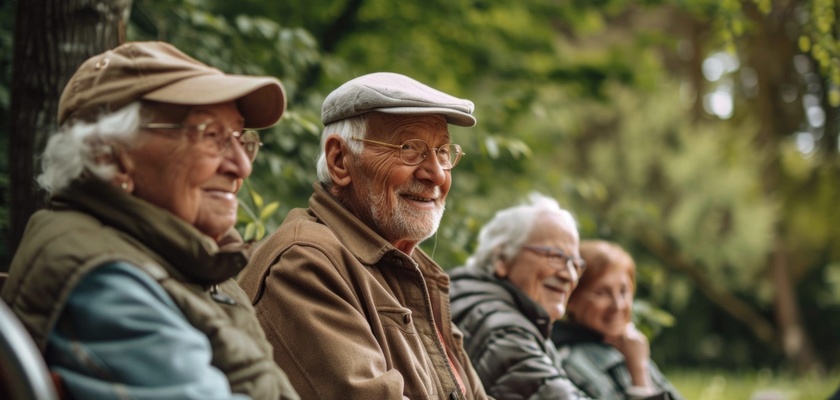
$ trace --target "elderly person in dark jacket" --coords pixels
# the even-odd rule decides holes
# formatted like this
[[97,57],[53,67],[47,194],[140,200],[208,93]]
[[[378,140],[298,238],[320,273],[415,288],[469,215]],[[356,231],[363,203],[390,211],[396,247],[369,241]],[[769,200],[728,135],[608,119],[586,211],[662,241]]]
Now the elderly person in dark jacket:
[[552,322],[563,317],[567,300],[577,283],[584,266],[578,257],[578,234],[574,218],[553,199],[534,193],[531,203],[502,210],[481,230],[476,251],[465,266],[451,271],[453,320],[465,333],[465,347],[489,395],[498,399],[583,399],[583,395],[568,379],[560,364],[560,358],[554,346],[548,339]]
[[676,389],[672,386],[650,358],[650,349],[647,339],[632,323],[632,307],[635,290],[636,267],[632,257],[617,244],[601,240],[590,240],[581,242],[580,253],[587,266],[587,271],[581,278],[577,288],[572,294],[569,300],[566,319],[555,324],[552,334],[553,342],[564,356],[564,368],[573,382],[590,396],[597,399],[632,399],[666,392],[671,399],[681,399]]
[[570,381],[563,367],[563,358],[550,339],[552,323],[564,317],[567,302],[586,266],[578,253],[579,238],[574,217],[553,199],[535,193],[529,203],[500,211],[480,232],[476,251],[464,267],[454,269],[450,274],[452,284],[451,297],[453,320],[464,333],[465,347],[476,370],[489,395],[498,399],[577,399],[588,397]]
[[298,399],[287,378],[272,360],[272,350],[244,293],[232,279],[247,262],[246,247],[232,230],[237,210],[236,192],[249,173],[260,144],[257,134],[243,128],[263,128],[276,124],[285,109],[283,85],[276,78],[229,75],[201,63],[168,44],[159,42],[131,42],[93,57],[83,63],[67,84],[59,103],[60,131],[51,137],[44,154],[44,170],[38,181],[50,194],[49,208],[32,215],[12,264],[1,295],[22,322],[73,399]]

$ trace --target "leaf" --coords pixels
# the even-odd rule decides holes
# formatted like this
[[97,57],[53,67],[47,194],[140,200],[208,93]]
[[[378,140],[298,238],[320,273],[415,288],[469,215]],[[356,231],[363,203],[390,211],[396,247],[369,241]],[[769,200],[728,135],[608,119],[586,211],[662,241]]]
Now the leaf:
[[239,222],[248,222],[257,221],[258,219],[254,211],[245,203],[240,201],[239,204],[239,208],[237,214],[237,218]]
[[255,237],[256,227],[254,222],[251,222],[246,225],[245,232],[243,236],[244,241],[248,242],[249,241],[255,240]]
[[275,202],[270,203],[264,208],[261,210],[259,219],[262,221],[267,219],[268,218],[276,212],[280,204],[278,201],[273,201]]
[[265,235],[266,232],[265,225],[259,222],[255,223],[256,231],[254,238],[254,240],[258,241],[262,239]]
[[263,207],[263,199],[261,195],[255,190],[250,188],[249,192],[257,209],[262,209]]

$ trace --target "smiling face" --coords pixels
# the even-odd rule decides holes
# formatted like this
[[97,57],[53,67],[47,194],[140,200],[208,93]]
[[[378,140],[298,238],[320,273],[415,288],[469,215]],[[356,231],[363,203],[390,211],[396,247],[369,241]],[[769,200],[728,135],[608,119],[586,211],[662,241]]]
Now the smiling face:
[[627,273],[617,269],[611,269],[603,274],[591,285],[585,288],[580,288],[574,299],[569,305],[569,312],[574,315],[575,321],[608,337],[617,337],[622,335],[626,326],[631,321],[633,297],[631,281]]
[[[375,144],[365,143],[361,154],[352,160],[350,172],[352,181],[348,195],[343,202],[359,218],[397,248],[409,254],[418,243],[434,234],[438,227],[445,208],[445,200],[451,184],[451,172],[443,169],[431,151],[422,163],[412,166],[407,165],[400,159],[398,150]],[[368,134],[365,138],[398,145],[409,139],[423,139],[433,148],[450,143],[448,125],[443,117],[435,115],[395,115],[372,112],[368,118]]]
[[[570,295],[577,285],[578,277],[574,268],[569,266],[564,262],[554,264],[543,254],[523,248],[514,258],[507,260],[498,257],[494,263],[494,269],[497,276],[507,279],[535,302],[543,307],[548,314],[552,321],[562,318],[566,310],[566,305]],[[566,229],[561,217],[555,213],[542,213],[536,217],[533,228],[524,244],[526,246],[541,246],[555,248],[561,250],[564,254],[578,256],[578,238],[576,232],[570,232]]]
[[[141,129],[142,135],[137,146],[127,151],[132,161],[128,173],[133,183],[134,195],[168,211],[212,237],[217,238],[235,224],[238,204],[236,194],[242,182],[251,172],[251,163],[239,142],[233,139],[229,148],[221,152],[208,151],[208,140],[199,138],[182,130],[160,130]],[[158,103],[144,104],[155,116],[151,122],[183,124],[189,126],[200,124],[210,118],[220,122],[222,126],[238,130],[242,130],[243,118],[233,101],[215,105],[187,107]]]
[[569,301],[568,310],[570,320],[585,326],[602,334],[607,337],[617,337],[622,336],[627,325],[631,322],[634,292],[635,265],[629,254],[618,246],[600,241],[585,241],[581,246],[581,254],[589,266],[578,287]]

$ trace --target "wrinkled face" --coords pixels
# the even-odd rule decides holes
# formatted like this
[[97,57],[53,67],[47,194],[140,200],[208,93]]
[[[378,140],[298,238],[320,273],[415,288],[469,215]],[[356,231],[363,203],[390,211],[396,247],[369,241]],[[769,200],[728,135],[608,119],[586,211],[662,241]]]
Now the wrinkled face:
[[[432,151],[421,164],[412,166],[406,165],[401,161],[398,150],[377,144],[365,143],[361,155],[353,161],[351,207],[357,216],[391,243],[408,242],[420,242],[436,232],[444,211],[445,202],[451,183],[451,171],[443,170]],[[443,117],[434,115],[423,115],[413,116],[370,113],[367,139],[398,145],[409,139],[423,139],[433,148],[450,143],[448,125]]]
[[[201,138],[188,128],[180,129],[142,129],[138,145],[128,151],[133,164],[130,174],[134,186],[133,194],[157,206],[167,210],[209,236],[216,238],[233,226],[236,220],[237,202],[236,194],[243,179],[251,174],[251,163],[239,142],[233,139],[226,150],[220,151],[210,143],[209,134]],[[210,119],[220,122],[221,126],[241,131],[244,121],[233,101],[216,105],[188,107],[155,103],[143,106],[151,108],[155,116],[151,123],[172,123],[196,126]]]
[[575,321],[607,336],[621,336],[632,317],[632,308],[633,296],[632,283],[626,271],[616,268],[609,268],[594,281],[575,293],[575,297],[569,305],[569,313],[574,316]]
[[[557,262],[543,254],[523,248],[512,260],[497,259],[494,266],[497,275],[508,280],[538,304],[542,306],[549,315],[552,321],[560,319],[564,316],[569,297],[577,285],[579,278],[574,268],[565,262]],[[560,250],[565,254],[579,257],[579,241],[576,234],[565,229],[560,216],[552,213],[545,213],[537,218],[534,227],[524,245],[533,246],[551,247]]]
[[203,186],[204,192],[199,207],[198,215],[194,226],[207,235],[217,240],[226,233],[229,229],[235,225],[237,218],[237,208],[238,204],[236,195],[243,182],[243,178],[237,178],[232,186],[228,182],[221,179],[215,179]]

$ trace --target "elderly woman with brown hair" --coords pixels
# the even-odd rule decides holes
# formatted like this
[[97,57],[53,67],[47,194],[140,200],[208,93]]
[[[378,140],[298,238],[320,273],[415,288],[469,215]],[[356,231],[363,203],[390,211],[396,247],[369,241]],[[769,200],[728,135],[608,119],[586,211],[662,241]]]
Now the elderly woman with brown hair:
[[676,389],[670,384],[651,359],[648,340],[632,323],[632,307],[635,290],[636,266],[631,256],[617,244],[599,240],[581,241],[579,251],[587,266],[587,271],[582,276],[576,289],[569,298],[566,319],[555,324],[551,338],[564,358],[564,368],[572,382],[591,397],[598,399],[636,399],[662,393],[672,399],[682,399]]
[[282,84],[276,78],[229,75],[196,61],[167,43],[134,41],[88,59],[75,73],[64,90],[59,105],[60,131],[51,137],[43,156],[44,171],[37,181],[50,193],[48,208],[32,215],[13,261],[1,295],[22,322],[73,399],[298,399],[286,376],[273,362],[271,349],[246,296],[232,278],[248,263],[244,244],[219,246],[236,221],[237,191],[249,172],[260,143],[257,134],[243,129],[273,126],[286,108]]

